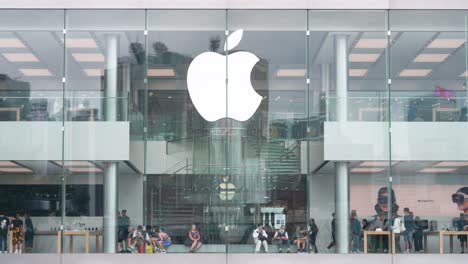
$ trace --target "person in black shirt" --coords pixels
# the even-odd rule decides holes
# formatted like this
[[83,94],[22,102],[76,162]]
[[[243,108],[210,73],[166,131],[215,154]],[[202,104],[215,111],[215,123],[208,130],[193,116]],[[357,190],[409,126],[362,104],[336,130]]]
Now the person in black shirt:
[[4,215],[4,214],[0,212],[0,253],[2,252],[7,253],[8,240],[7,239],[8,230],[10,223],[10,222],[9,218]]
[[23,240],[23,222],[20,218],[20,214],[18,213],[17,212],[13,221],[11,221],[11,229],[13,233],[12,236],[12,243],[15,250],[14,253],[21,253],[21,251]]

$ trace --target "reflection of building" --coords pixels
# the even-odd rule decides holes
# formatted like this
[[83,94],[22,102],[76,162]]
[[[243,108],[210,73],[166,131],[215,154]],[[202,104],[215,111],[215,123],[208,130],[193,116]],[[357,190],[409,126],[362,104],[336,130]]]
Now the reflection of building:
[[30,88],[29,83],[21,81],[13,80],[9,76],[4,74],[0,74],[0,98],[0,119],[2,121],[15,121],[24,120],[28,115],[30,106],[29,102],[30,92]]

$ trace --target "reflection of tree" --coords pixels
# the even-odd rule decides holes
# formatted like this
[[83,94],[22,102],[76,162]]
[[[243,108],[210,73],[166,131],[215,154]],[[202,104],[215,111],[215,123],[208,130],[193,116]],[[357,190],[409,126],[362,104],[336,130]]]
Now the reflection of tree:
[[168,50],[167,46],[164,43],[160,42],[156,42],[152,44],[154,51],[156,55],[156,57],[160,57],[165,54]]
[[217,36],[211,37],[210,40],[210,50],[213,52],[217,52],[220,46],[220,38],[217,34]]

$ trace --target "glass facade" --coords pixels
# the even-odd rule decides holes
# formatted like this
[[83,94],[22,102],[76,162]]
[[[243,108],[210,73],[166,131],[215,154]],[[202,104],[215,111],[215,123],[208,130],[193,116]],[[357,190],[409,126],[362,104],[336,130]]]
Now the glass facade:
[[[467,132],[468,30],[468,11],[307,10],[0,10],[0,200],[1,242],[8,241],[2,251],[36,253],[138,253],[151,252],[185,253],[192,251],[203,253],[305,252],[310,253],[403,253],[407,252],[456,253],[467,250],[468,220],[468,149],[464,136]],[[262,225],[266,238],[258,237],[258,225]]]

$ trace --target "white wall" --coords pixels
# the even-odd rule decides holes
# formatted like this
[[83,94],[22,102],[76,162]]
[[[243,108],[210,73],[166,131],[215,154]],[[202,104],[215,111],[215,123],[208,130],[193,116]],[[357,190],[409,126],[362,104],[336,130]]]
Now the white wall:
[[[65,132],[64,152],[66,160],[129,160],[129,122],[66,122],[64,126]],[[0,129],[1,133],[0,142],[0,160],[62,160],[62,122],[37,122],[33,121],[17,122],[13,121],[11,122],[0,122]]]
[[[465,139],[468,132],[468,122],[392,122],[392,160],[429,161],[458,160],[468,160],[468,141]],[[325,122],[325,145],[324,149],[325,155],[325,160],[343,161],[364,160],[389,160],[389,139],[388,130],[389,124],[386,122],[347,122],[343,123],[331,122]]]

